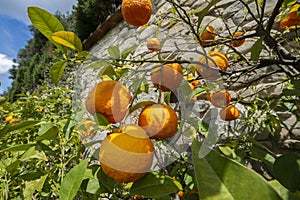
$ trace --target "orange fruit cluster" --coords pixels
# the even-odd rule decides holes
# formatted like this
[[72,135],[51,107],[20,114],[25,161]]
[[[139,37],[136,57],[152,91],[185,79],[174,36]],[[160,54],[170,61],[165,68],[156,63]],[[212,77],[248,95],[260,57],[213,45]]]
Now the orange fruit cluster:
[[150,0],[123,0],[122,3],[121,9],[122,15],[125,21],[129,24],[135,26],[141,26],[147,24],[151,16],[152,12],[152,4]]
[[294,26],[299,26],[300,24],[300,16],[297,15],[298,10],[300,6],[299,2],[298,4],[293,5],[289,11],[288,15],[284,18],[281,20],[280,24],[280,28],[283,29],[293,29],[296,27]]
[[207,99],[216,107],[222,108],[219,112],[220,117],[222,120],[229,121],[237,119],[240,115],[240,113],[238,109],[234,106],[233,105],[229,105],[231,101],[231,97],[230,93],[226,90],[219,90],[211,93],[207,93]]
[[[165,139],[173,136],[177,132],[178,120],[177,114],[173,108],[167,105],[161,104],[153,104],[144,107],[140,113],[137,126],[133,124],[127,125],[122,125],[117,129],[112,131],[112,133],[106,136],[101,145],[99,156],[99,161],[105,174],[115,180],[121,183],[126,183],[138,180],[140,178],[151,169],[153,158],[154,147],[151,139]],[[85,102],[87,110],[92,115],[98,113],[105,117],[109,123],[117,123],[122,121],[128,113],[129,106],[132,99],[130,92],[125,86],[117,81],[111,80],[105,80],[97,84],[88,94]],[[96,124],[88,120],[81,124],[80,134],[85,137],[89,137],[93,132],[92,127]],[[164,76],[171,72],[168,68],[164,68],[162,72]],[[169,64],[169,66],[179,67],[176,64]],[[171,88],[176,87],[172,84]],[[169,88],[171,86],[167,84]],[[164,84],[165,89],[167,88]]]
[[[220,74],[218,70],[218,68],[224,71],[226,71],[228,67],[228,61],[227,57],[223,54],[219,52],[212,51],[207,53],[207,58],[206,56],[202,56],[199,58],[199,62],[202,63],[203,63],[203,65],[199,64],[195,66],[195,68],[198,74],[202,76],[204,79],[209,80],[215,80],[219,78],[220,78]],[[208,65],[209,67],[205,66]]]

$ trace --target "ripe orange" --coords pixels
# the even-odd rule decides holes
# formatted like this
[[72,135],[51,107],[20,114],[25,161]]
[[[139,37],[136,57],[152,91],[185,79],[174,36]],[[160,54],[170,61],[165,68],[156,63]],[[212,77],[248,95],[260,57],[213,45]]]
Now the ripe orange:
[[217,91],[212,93],[207,93],[207,97],[210,102],[216,107],[223,107],[227,106],[230,102],[231,101],[231,97],[230,93],[226,90],[219,90],[221,91]]
[[[244,44],[245,40],[246,39],[240,39],[238,40],[234,40],[231,42],[232,46],[237,47],[238,47]],[[244,32],[238,31],[233,34],[233,38],[237,38],[244,35]]]
[[123,133],[114,133],[110,134],[105,138],[101,144],[99,155],[99,160],[104,173],[108,176],[117,181],[121,183],[126,183],[135,181],[142,177],[150,170],[153,160],[153,155],[154,149],[153,144],[144,129],[136,125],[128,125],[120,129]]
[[177,193],[179,197],[183,197],[184,195],[184,191],[180,190],[182,191],[180,191]]
[[150,0],[123,0],[121,9],[122,15],[125,21],[129,24],[135,26],[141,26],[147,24],[151,16],[152,12],[152,4]]
[[108,122],[113,123],[120,122],[125,116],[127,112],[131,99],[131,95],[129,90],[125,86],[118,82],[113,80],[107,80],[99,83],[90,91],[85,102],[88,112],[93,115],[96,113],[100,113],[106,118]]
[[236,119],[240,116],[240,112],[239,111],[235,106],[230,105],[226,107],[221,109],[219,113],[221,119],[222,119],[226,121],[231,121]]
[[288,16],[289,14],[289,16],[292,20],[296,20],[297,16],[298,18],[300,17],[298,16],[297,15],[298,10],[300,6],[300,4],[296,4],[292,6],[290,10]]
[[9,122],[13,120],[15,118],[11,115],[9,115],[5,118],[5,122]]
[[149,40],[148,38],[147,45],[148,50],[153,51],[159,51],[160,49],[160,45],[161,45],[159,40],[156,38],[150,38]]
[[154,86],[161,89],[161,90],[165,92],[168,91],[175,89],[179,87],[183,79],[183,72],[180,64],[176,63],[171,63],[165,65],[154,68],[151,72],[151,80]]
[[173,108],[167,105],[159,104],[155,104],[144,107],[139,116],[138,123],[139,127],[140,126],[146,131],[149,136],[155,139],[160,139],[169,138],[173,136],[177,131],[178,122],[178,118],[176,113]]
[[189,82],[189,84],[192,90],[194,90],[194,89],[199,83],[199,81],[197,80],[192,80],[195,79],[191,74],[188,74],[187,79]]
[[214,40],[216,36],[216,32],[214,28],[211,26],[207,26],[205,30],[204,30],[200,36],[201,44],[202,46],[206,46],[212,43],[211,42],[210,40]]
[[297,15],[298,10],[300,6],[300,4],[294,4],[296,5],[292,6],[287,16],[281,20],[280,24],[280,28],[283,29],[294,29],[294,26],[299,26],[300,24],[300,16]]
[[[225,55],[219,52],[208,52],[207,56],[208,56],[207,60],[205,56],[201,56],[199,60],[200,63],[203,63],[208,65],[213,68],[215,68],[217,67],[224,71],[226,71],[228,67],[228,61]],[[200,65],[196,65],[195,68],[198,74],[202,76],[204,79],[209,80],[215,80],[219,78],[220,76],[220,74],[217,69],[210,69],[203,65],[199,64]],[[217,66],[215,66],[215,65],[209,58],[213,59],[215,62]]]

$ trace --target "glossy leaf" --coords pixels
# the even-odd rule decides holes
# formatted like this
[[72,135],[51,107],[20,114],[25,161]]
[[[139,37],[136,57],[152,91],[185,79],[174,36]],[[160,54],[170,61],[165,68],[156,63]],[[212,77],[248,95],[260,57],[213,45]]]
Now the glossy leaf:
[[109,122],[107,120],[103,115],[99,113],[95,113],[94,117],[96,122],[99,126],[105,126],[109,125]]
[[119,59],[120,57],[120,51],[119,47],[115,46],[111,46],[108,48],[108,52],[110,56],[114,59]]
[[33,195],[35,191],[41,191],[45,182],[46,179],[48,175],[45,175],[43,176],[38,179],[30,181],[26,181],[25,184],[24,196],[25,200],[31,200]]
[[156,173],[147,173],[145,176],[133,183],[133,184],[130,191],[132,195],[141,195],[147,198],[156,198],[165,196],[169,194],[179,192],[177,191],[182,190],[182,187],[180,183],[172,178],[172,177],[160,175]]
[[63,50],[60,45],[54,42],[51,37],[51,34],[58,31],[62,31],[65,29],[64,28],[60,21],[53,15],[47,11],[37,7],[31,6],[27,8],[28,15],[32,23],[45,37],[59,48],[62,50]]
[[37,146],[34,146],[30,148],[26,151],[25,152],[21,157],[20,160],[22,161],[26,161],[32,159],[37,159],[46,161],[48,160],[44,152],[43,151],[39,151],[36,147]]
[[98,174],[97,175],[100,185],[101,191],[108,193],[113,193],[114,191],[115,186],[118,184],[117,182],[109,177],[104,173],[102,169],[100,169]]
[[36,138],[36,141],[41,141],[46,140],[57,139],[58,133],[59,133],[59,129],[55,126],[52,127],[46,131]]
[[90,64],[85,67],[87,69],[99,69],[103,67],[106,67],[110,64],[108,62],[101,60],[100,61],[94,62]]
[[27,144],[15,145],[11,147],[9,147],[0,151],[0,153],[4,152],[8,152],[23,151],[28,150],[30,148],[36,145],[36,143],[31,143]]
[[63,60],[64,61],[59,61],[53,64],[53,65],[50,70],[50,74],[53,82],[56,86],[63,75],[64,71],[64,70],[67,65],[67,61]]
[[291,191],[294,192],[298,190],[300,191],[300,157],[295,153],[290,153],[286,154],[281,156],[282,157],[277,158],[274,164],[274,175],[277,180],[284,186]]
[[122,59],[126,59],[131,52],[132,54],[132,50],[133,52],[138,46],[139,45],[134,45],[128,48],[123,51],[121,57]]
[[99,181],[96,175],[93,174],[93,170],[91,169],[87,169],[85,174],[84,179],[88,179],[88,183],[86,187],[86,192],[93,194],[95,194],[99,191],[100,187]]
[[300,198],[300,192],[294,193],[293,193],[287,189],[283,186],[275,179],[276,180],[273,180],[269,181],[270,185],[274,188],[281,197],[284,200],[299,200]]
[[88,159],[81,161],[78,165],[74,167],[67,173],[62,182],[61,187],[59,194],[60,199],[63,200],[69,200],[74,199],[77,193],[84,178],[87,168],[88,163]]
[[14,125],[7,126],[0,130],[0,137],[2,133],[3,134],[13,131],[18,131],[16,130],[20,131],[33,127],[41,121],[35,120],[28,120],[26,121],[22,121]]
[[263,48],[263,37],[262,37],[256,41],[253,45],[251,49],[251,60],[256,61],[258,61],[260,54]]
[[82,44],[80,39],[74,32],[64,31],[60,31],[53,33],[51,36],[52,39],[57,43],[70,48],[76,51],[81,52],[82,50]]
[[297,3],[297,0],[284,0],[282,4],[282,8],[285,9],[283,8],[288,8],[292,6],[293,4]]
[[206,15],[210,8],[216,4],[219,0],[214,0],[210,1],[210,3],[199,13],[198,18],[198,22],[197,29],[199,29],[202,21],[203,19]]
[[261,149],[254,146],[253,146],[251,147],[250,148],[250,153],[252,157],[258,159],[271,169],[271,167],[272,169],[275,161],[275,159],[272,155],[265,151]]
[[195,177],[199,192],[199,197],[203,200],[217,200],[221,199],[224,200],[247,199],[281,200],[281,199],[272,187],[268,183],[265,179],[258,174],[252,170],[232,160],[222,156],[218,153],[212,149],[206,157],[200,157],[199,154],[201,151],[202,146],[200,142],[194,140],[192,147],[192,156],[194,165],[195,173]]

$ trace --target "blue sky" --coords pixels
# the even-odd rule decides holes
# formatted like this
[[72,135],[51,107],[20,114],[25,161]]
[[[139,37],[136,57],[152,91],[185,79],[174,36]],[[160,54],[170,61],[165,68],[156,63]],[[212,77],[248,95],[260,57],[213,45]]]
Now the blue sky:
[[32,36],[28,28],[31,23],[27,15],[27,6],[36,6],[44,9],[52,13],[59,11],[63,13],[72,11],[72,6],[77,3],[77,0],[0,0],[0,61],[0,94],[10,86],[11,82],[8,71],[12,66],[14,64],[12,60],[17,57],[18,51],[23,48],[24,48],[28,40],[32,38]]

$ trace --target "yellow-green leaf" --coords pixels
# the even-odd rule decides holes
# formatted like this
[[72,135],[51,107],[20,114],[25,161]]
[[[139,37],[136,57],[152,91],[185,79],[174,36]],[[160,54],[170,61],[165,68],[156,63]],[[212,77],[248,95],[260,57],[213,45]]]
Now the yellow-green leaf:
[[67,31],[59,31],[52,34],[51,33],[51,38],[57,43],[70,48],[79,52],[83,51],[82,50],[82,45],[81,41],[77,35],[75,33]]
[[200,154],[203,147],[204,148],[210,148],[206,147],[196,140],[194,140],[192,146],[192,156],[194,165],[196,184],[197,182],[200,200],[229,200],[246,199],[281,200],[281,198],[273,188],[265,179],[254,171],[240,164],[235,161],[221,155],[214,150],[212,150],[204,157]]
[[65,68],[67,64],[67,61],[63,60],[64,61],[59,61],[53,64],[53,65],[50,70],[50,74],[53,82],[54,82],[56,86],[57,85],[63,74]]
[[51,34],[58,31],[62,31],[65,29],[64,28],[60,21],[53,15],[47,11],[38,7],[30,6],[27,10],[29,18],[30,18],[32,24],[49,40],[55,45],[62,50],[64,50],[61,46],[53,41],[51,37]]
[[85,175],[87,168],[88,163],[88,159],[82,161],[81,162],[70,170],[66,175],[63,180],[61,184],[60,193],[59,191],[59,196],[61,200],[69,200],[74,199],[74,198],[76,195],[85,176]]

